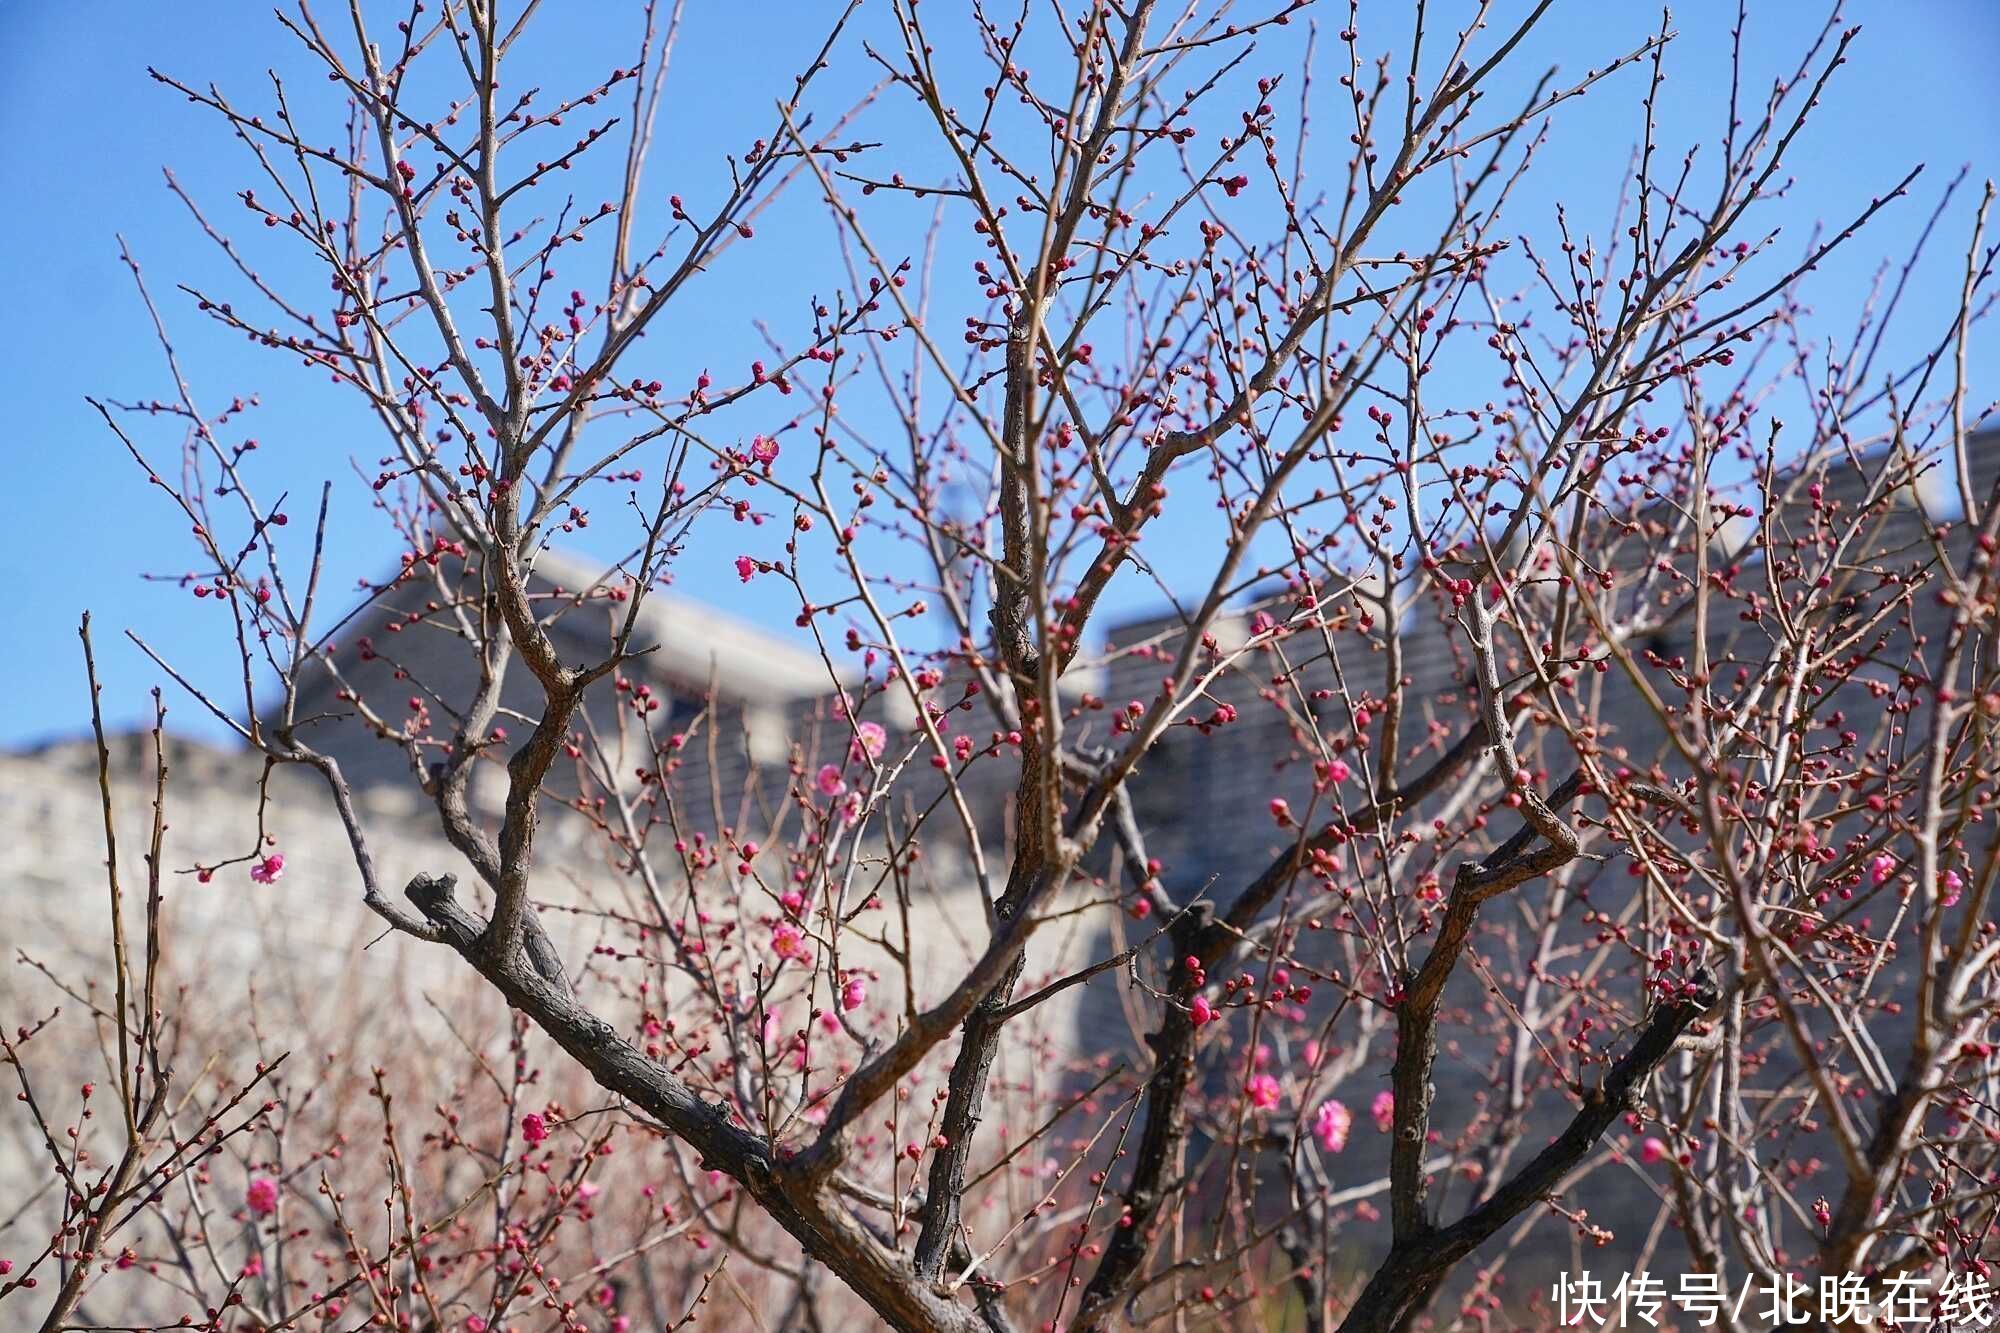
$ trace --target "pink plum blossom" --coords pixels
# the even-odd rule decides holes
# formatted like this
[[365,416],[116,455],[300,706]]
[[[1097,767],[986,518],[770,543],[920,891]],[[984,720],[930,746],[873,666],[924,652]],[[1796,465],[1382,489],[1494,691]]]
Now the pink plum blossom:
[[521,1120],[521,1129],[524,1140],[531,1145],[540,1144],[548,1138],[549,1131],[544,1117],[538,1113],[530,1113]]
[[855,737],[850,746],[850,758],[857,763],[866,758],[878,758],[886,747],[887,738],[885,729],[879,724],[871,721],[865,721],[857,724]]
[[279,1184],[274,1178],[260,1175],[252,1178],[246,1191],[245,1202],[250,1212],[257,1216],[268,1216],[275,1212],[279,1201]]
[[1315,1116],[1313,1131],[1325,1152],[1337,1153],[1343,1150],[1347,1143],[1353,1117],[1344,1104],[1336,1100],[1329,1100],[1321,1104]]
[[267,856],[251,867],[249,874],[254,883],[273,884],[284,875],[286,867],[284,854],[275,852]]
[[1255,1108],[1262,1109],[1272,1109],[1278,1104],[1280,1097],[1280,1086],[1276,1078],[1268,1074],[1255,1074],[1246,1083],[1246,1094]]
[[1392,1091],[1383,1090],[1374,1097],[1371,1106],[1371,1115],[1380,1132],[1388,1132],[1393,1124],[1395,1108],[1395,1098]]
[[849,978],[844,985],[841,994],[841,1004],[843,1009],[850,1012],[859,1008],[865,1003],[867,991],[864,979],[857,975]]
[[1640,1154],[1643,1163],[1654,1164],[1666,1158],[1670,1154],[1667,1145],[1658,1137],[1648,1137],[1642,1142]]
[[815,781],[818,791],[824,796],[837,797],[846,791],[846,784],[840,767],[830,763],[824,765],[818,770]]
[[746,583],[750,581],[756,572],[756,563],[750,556],[742,555],[735,559],[735,567],[741,581]]

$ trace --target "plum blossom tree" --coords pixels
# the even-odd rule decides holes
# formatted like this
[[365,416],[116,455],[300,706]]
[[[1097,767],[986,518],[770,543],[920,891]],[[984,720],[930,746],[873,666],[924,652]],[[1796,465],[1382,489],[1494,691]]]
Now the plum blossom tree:
[[[356,3],[332,25],[303,5],[278,17],[347,106],[338,130],[307,123],[281,81],[256,110],[204,81],[156,74],[239,138],[257,175],[236,202],[317,279],[281,282],[187,198],[237,274],[234,292],[188,291],[191,309],[354,395],[381,433],[367,472],[396,570],[347,618],[324,610],[330,486],[309,521],[252,487],[259,458],[175,367],[173,397],[99,410],[194,536],[201,568],[180,584],[240,645],[241,677],[225,689],[166,670],[271,765],[315,773],[350,846],[361,908],[443,952],[510,1009],[514,1078],[471,1079],[416,1161],[402,1159],[383,1074],[382,1230],[343,1211],[330,1175],[247,1173],[225,1215],[346,1256],[325,1268],[188,1264],[176,1291],[210,1327],[300,1327],[349,1315],[400,1328],[615,1327],[693,1317],[714,1284],[763,1283],[784,1327],[829,1327],[856,1303],[898,1330],[1487,1326],[1535,1308],[1502,1274],[1531,1233],[1611,1240],[1571,1191],[1592,1172],[1639,1172],[1689,1271],[1742,1282],[1985,1273],[2000,1199],[2000,943],[1993,922],[1999,505],[1965,353],[1990,300],[1985,194],[1973,211],[1957,309],[1907,311],[1893,277],[1846,336],[1815,336],[1802,291],[1816,265],[1917,187],[1914,171],[1797,251],[1761,220],[1856,34],[1833,17],[1761,97],[1742,78],[1719,95],[1723,136],[1700,155],[1660,135],[1671,28],[1578,74],[1516,77],[1521,48],[1558,7],[1474,5],[1453,29],[1423,5],[1382,53],[1373,7],[1096,0],[1052,9],[848,4],[774,105],[766,132],[672,193],[645,174],[658,122],[699,115],[670,97],[679,6],[640,5],[633,60],[554,102],[501,77],[539,6],[446,0],[379,21]],[[673,576],[786,587],[834,702],[768,787],[755,835],[700,784],[693,725],[635,686],[645,601]],[[111,1230],[159,1224],[187,1249],[221,1227],[153,1126],[166,1097],[128,1072],[119,1089],[127,1155],[85,1167],[44,1124],[63,1212],[42,1254],[0,1281],[0,1303],[58,1287],[50,1329],[119,1278]],[[1149,852],[1141,770],[1170,746],[1224,745],[1252,706],[1282,715],[1287,761],[1242,809],[1192,793],[1179,821],[1275,829],[1282,851],[1199,879]],[[734,371],[659,360],[643,337],[700,319],[709,272],[747,259],[779,198],[809,206],[835,258],[812,293],[771,305],[768,355]],[[363,806],[301,701],[314,678],[338,682],[341,719],[395,745],[464,871],[383,881]],[[1637,106],[1634,165],[1594,230],[1534,200],[1538,151],[1583,106]],[[995,1072],[1038,1012],[1083,988],[1119,992],[1144,1040],[1123,1064],[1084,1062],[1030,1096]],[[580,958],[548,924],[547,821],[584,820],[634,897],[614,943]],[[381,608],[450,637],[470,688],[407,679],[409,707],[349,680],[351,641]],[[1110,655],[1097,635],[1106,598],[1195,571],[1168,629]],[[624,555],[590,588],[549,588],[536,565],[567,532],[618,522]],[[581,1240],[600,1157],[631,1142],[673,1164]],[[122,940],[108,1030],[163,1079],[152,981],[130,995]],[[954,891],[977,929],[963,965],[909,925],[913,896]],[[1080,916],[1103,934],[1084,964],[1043,977],[1032,949]],[[530,1042],[557,1047],[573,1093],[526,1096]],[[1105,658],[1146,663],[1147,690],[1124,702],[1091,692]],[[1928,320],[1922,357],[1888,365],[1882,328]],[[566,658],[553,629],[591,616],[605,628],[589,660]],[[238,1130],[226,1100],[184,1142],[216,1154]],[[1482,1049],[1480,1095],[1457,1098],[1438,1067]],[[276,892],[286,859],[260,837],[246,873]],[[604,158],[616,193],[586,203],[567,182]],[[1931,246],[1961,221],[1957,180],[1922,233]],[[871,80],[850,103],[821,93],[833,68]],[[497,1210],[490,1239],[461,1234],[472,1201]],[[159,425],[180,432],[176,466],[153,462]],[[505,786],[493,814],[471,796],[481,774]],[[502,706],[524,672],[537,705]]]

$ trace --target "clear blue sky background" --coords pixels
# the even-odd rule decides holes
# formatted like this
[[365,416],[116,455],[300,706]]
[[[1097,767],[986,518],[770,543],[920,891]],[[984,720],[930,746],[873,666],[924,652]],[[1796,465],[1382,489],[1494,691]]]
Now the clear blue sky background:
[[[310,105],[312,77],[296,46],[261,5],[195,0],[17,0],[0,8],[0,182],[0,360],[10,413],[7,453],[13,499],[0,542],[13,575],[0,672],[0,745],[15,746],[79,732],[89,720],[75,628],[81,610],[95,611],[108,714],[121,725],[140,721],[159,673],[120,633],[133,627],[199,680],[227,681],[234,649],[213,618],[191,613],[186,593],[140,580],[141,571],[179,573],[192,555],[183,522],[143,481],[83,399],[88,394],[133,400],[165,395],[171,384],[113,237],[121,231],[147,269],[199,395],[212,406],[237,393],[261,393],[259,492],[315,496],[324,477],[338,484],[331,587],[383,572],[385,548],[350,461],[369,467],[384,447],[351,405],[295,366],[220,333],[195,315],[175,280],[231,290],[215,255],[160,178],[169,165],[214,217],[234,228],[243,214],[230,195],[256,179],[240,145],[213,118],[147,78],[148,63],[196,82],[218,81],[244,104],[269,105],[268,67],[284,71]],[[1833,327],[1848,327],[1882,256],[1903,252],[1946,180],[1964,164],[1973,176],[1915,292],[1914,306],[1936,311],[1953,299],[1978,183],[2000,171],[1992,74],[2000,65],[2000,0],[1856,0],[1846,11],[1865,28],[1853,59],[1788,164],[1798,184],[1763,220],[1785,228],[1794,254],[1818,221],[1843,221],[1918,160],[1930,164],[1916,194],[1819,273],[1809,294]],[[772,103],[821,37],[826,6],[797,0],[691,0],[649,197],[707,187],[717,144],[739,148],[766,128]],[[740,365],[762,351],[752,318],[797,324],[801,294],[840,282],[822,210],[806,193],[761,225],[754,260],[721,266],[700,294],[700,318],[652,339],[632,368],[683,385],[704,364]],[[1600,232],[1638,133],[1643,75],[1631,72],[1559,114],[1536,196],[1513,208],[1512,228],[1547,235],[1556,199]],[[1677,8],[1663,140],[1672,151],[1717,138],[1734,4],[1694,0]],[[512,82],[566,92],[629,59],[632,28],[611,0],[548,2]],[[1524,70],[1557,63],[1571,76],[1633,46],[1658,23],[1658,10],[1620,0],[1564,0],[1522,56]],[[1816,0],[1757,0],[1747,40],[1758,91],[1797,54],[1826,11]],[[794,608],[767,580],[744,588],[729,569],[735,548],[683,564],[680,586],[775,628],[788,625]],[[868,127],[900,167],[937,162],[931,132],[899,104],[884,104]],[[825,106],[866,82],[855,37],[881,29],[880,0],[867,0],[856,32],[839,48]],[[1991,332],[1974,359],[1976,400],[2000,393]],[[1937,332],[1935,319],[1909,320],[1896,335],[1909,355]],[[325,282],[278,257],[268,273],[297,291]],[[169,689],[176,722],[211,737],[218,729]],[[941,35],[966,38],[948,0],[924,6]],[[1109,614],[1156,605],[1158,592],[1135,580]],[[1169,526],[1154,555],[1172,584],[1180,548]],[[1340,136],[1324,133],[1322,182],[1331,184]],[[1472,9],[1446,0],[1433,6],[1444,27]],[[1408,5],[1363,4],[1364,26]],[[958,60],[968,100],[980,85],[977,67]]]

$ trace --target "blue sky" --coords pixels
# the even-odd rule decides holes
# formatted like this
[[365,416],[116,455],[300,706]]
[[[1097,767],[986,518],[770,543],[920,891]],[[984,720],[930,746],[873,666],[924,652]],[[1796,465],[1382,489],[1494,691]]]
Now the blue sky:
[[[14,578],[8,652],[0,669],[0,746],[75,734],[89,722],[75,627],[80,611],[94,611],[107,714],[120,725],[139,722],[159,673],[121,634],[132,627],[197,679],[228,680],[233,648],[214,620],[190,613],[187,595],[139,576],[183,571],[192,555],[182,518],[153,493],[85,402],[85,394],[131,400],[163,395],[171,382],[116,245],[121,233],[144,266],[199,396],[211,405],[256,392],[262,492],[316,495],[323,478],[337,487],[329,585],[337,591],[384,570],[388,550],[353,473],[384,451],[365,419],[322,381],[199,320],[175,281],[230,291],[218,258],[161,180],[164,166],[225,226],[243,216],[231,193],[256,182],[241,146],[210,116],[146,77],[149,63],[194,82],[217,81],[244,103],[269,104],[268,67],[285,72],[300,104],[312,106],[312,76],[294,42],[259,4],[49,1],[0,7],[0,171],[11,205],[0,212],[0,357],[13,405],[9,454],[16,498],[2,541]],[[1919,161],[1929,164],[1917,192],[1816,275],[1808,294],[1832,328],[1848,327],[1882,256],[1903,253],[1947,178],[1966,165],[1972,178],[1913,294],[1919,312],[1953,300],[1978,183],[2000,171],[1990,73],[2000,62],[2000,5],[1990,0],[1858,0],[1846,13],[1865,28],[1850,63],[1787,164],[1797,183],[1764,217],[1801,247],[1816,222],[1841,222]],[[694,0],[673,73],[650,195],[707,188],[717,145],[739,147],[765,131],[772,104],[822,35],[826,6],[794,0],[746,5]],[[754,319],[797,328],[803,297],[841,282],[822,209],[802,191],[760,224],[755,255],[719,267],[698,295],[699,318],[651,338],[632,368],[683,384],[709,360],[738,365],[763,352]],[[1546,236],[1556,200],[1593,224],[1611,215],[1618,176],[1637,139],[1643,76],[1630,72],[1559,114],[1534,197],[1514,207],[1513,227]],[[1678,9],[1661,139],[1675,151],[1717,137],[1734,5],[1697,0]],[[632,31],[621,4],[546,4],[512,79],[561,93],[629,59]],[[1658,24],[1658,9],[1599,0],[1564,0],[1520,56],[1524,71],[1558,63],[1570,77],[1630,48]],[[794,608],[775,586],[737,582],[731,547],[684,562],[679,585],[773,628],[789,626]],[[1766,83],[1818,27],[1826,5],[1798,0],[1758,0],[1745,42]],[[899,168],[937,163],[929,129],[886,101],[867,124]],[[886,17],[868,0],[824,90],[829,107],[867,82],[855,39]],[[1170,517],[1156,555],[1165,579],[1197,576],[1198,542],[1178,540]],[[1975,400],[2000,393],[1991,333],[1973,359]],[[274,251],[267,273],[296,290],[325,281]],[[1159,592],[1133,580],[1105,614],[1154,609]],[[1890,348],[1911,352],[1936,332],[1933,320],[1893,329]],[[218,729],[169,688],[176,723],[207,736]],[[941,34],[951,36],[950,4],[925,8]],[[1471,5],[1435,5],[1446,23]],[[950,65],[976,91],[977,68]]]

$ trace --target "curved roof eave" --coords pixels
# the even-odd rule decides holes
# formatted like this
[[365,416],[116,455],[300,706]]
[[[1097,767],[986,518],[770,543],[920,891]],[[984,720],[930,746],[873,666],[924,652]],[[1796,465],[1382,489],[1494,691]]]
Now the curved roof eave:
[[[795,699],[827,694],[847,681],[830,676],[825,661],[762,629],[716,608],[657,589],[646,594],[633,642],[635,649],[650,648],[647,670],[692,685],[703,685],[715,677],[735,696]],[[547,548],[534,558],[533,575],[537,581],[568,591],[582,591],[622,576],[617,569],[598,567],[566,553]]]

